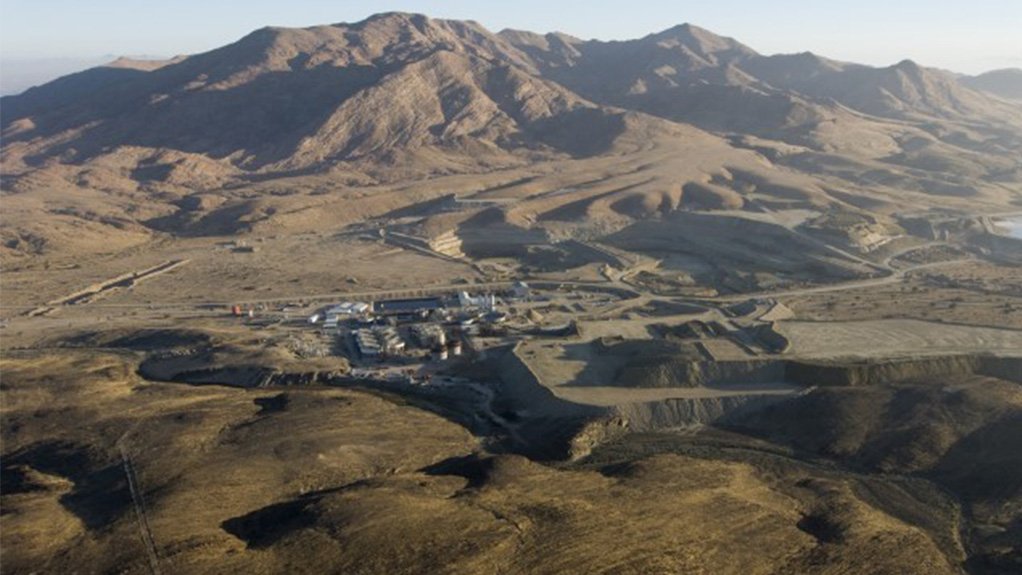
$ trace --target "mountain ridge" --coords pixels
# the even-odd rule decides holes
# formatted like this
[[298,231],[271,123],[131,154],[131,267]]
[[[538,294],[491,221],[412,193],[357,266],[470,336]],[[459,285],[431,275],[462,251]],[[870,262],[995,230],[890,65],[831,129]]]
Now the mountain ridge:
[[962,78],[962,82],[974,89],[986,92],[1007,98],[1022,100],[1022,68],[1003,68],[1005,69],[992,70],[976,76]]
[[[898,119],[915,115],[975,115],[990,103],[949,76],[906,61],[883,69],[840,63],[810,54],[763,56],[739,42],[686,23],[634,40],[613,42],[585,41],[558,33],[544,35],[508,30],[492,34],[476,22],[434,19],[418,14],[392,12],[375,15],[357,23],[299,28],[265,27],[221,48],[161,64],[125,62],[69,76],[14,97],[4,97],[4,137],[16,143],[82,128],[98,136],[99,144],[78,136],[83,148],[109,148],[121,139],[140,140],[143,146],[201,153],[245,169],[281,162],[290,169],[300,165],[298,143],[283,150],[253,150],[272,137],[310,145],[341,104],[402,68],[444,50],[472,60],[465,66],[442,56],[430,61],[438,68],[511,67],[522,73],[516,77],[542,87],[545,100],[563,99],[630,109],[716,131],[743,131],[772,136],[792,123],[821,122],[827,114],[819,112],[837,103],[865,113]],[[94,122],[150,127],[155,123],[168,137],[149,142],[141,137],[91,126]],[[351,159],[345,153],[367,149],[350,141],[318,144],[331,151],[320,155],[335,160]],[[68,147],[42,145],[35,155],[61,155]],[[189,94],[204,95],[212,109],[189,110],[196,99]],[[226,97],[233,89],[254,91],[243,100]],[[457,128],[431,128],[443,135],[459,133]],[[232,129],[239,123],[253,127],[244,134]],[[428,139],[420,136],[402,141],[420,145]],[[275,93],[264,100],[258,93],[269,90]],[[249,108],[250,115],[236,113],[240,106]],[[452,87],[431,86],[426,90],[439,91]],[[217,91],[226,96],[218,100],[209,96]],[[525,126],[514,126],[519,133],[529,132]],[[374,148],[393,142],[383,138]],[[105,108],[109,117],[95,117]],[[258,91],[249,84],[262,81]],[[217,123],[221,114],[231,121]],[[478,91],[463,85],[458,90]]]
[[[341,187],[375,186],[602,159],[652,157],[635,163],[646,179],[617,174],[621,186],[568,206],[554,206],[562,199],[539,199],[505,217],[515,221],[594,222],[615,227],[636,218],[658,217],[685,206],[754,206],[742,194],[773,181],[798,181],[796,197],[815,205],[859,209],[843,200],[866,192],[887,194],[881,205],[899,201],[892,193],[986,198],[999,205],[1009,201],[1022,185],[1022,106],[962,86],[954,76],[906,61],[884,68],[839,62],[809,53],[764,56],[737,41],[686,23],[634,40],[609,42],[512,30],[491,33],[476,22],[434,19],[418,14],[386,13],[358,22],[299,28],[264,27],[216,50],[163,62],[122,61],[62,78],[0,101],[4,110],[0,154],[4,194],[23,197],[25,218],[15,218],[4,240],[17,253],[34,253],[53,232],[29,216],[44,196],[50,204],[94,197],[113,211],[108,217],[70,216],[64,206],[53,207],[61,226],[85,218],[98,235],[115,222],[133,233],[196,233],[194,222],[216,221],[201,230],[246,229],[250,226],[219,221],[255,209],[259,222],[289,210],[282,200],[267,199],[191,213],[180,206],[221,206],[193,194],[228,195],[267,182],[323,177]],[[735,174],[746,174],[761,184],[736,182]],[[58,234],[62,246],[74,234]],[[255,206],[272,200],[274,209]]]

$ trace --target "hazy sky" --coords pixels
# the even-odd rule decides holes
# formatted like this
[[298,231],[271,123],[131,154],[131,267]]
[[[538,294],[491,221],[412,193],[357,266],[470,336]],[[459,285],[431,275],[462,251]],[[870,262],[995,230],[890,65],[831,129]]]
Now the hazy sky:
[[908,57],[926,65],[970,73],[1005,67],[1022,67],[1022,0],[700,0],[632,0],[624,2],[605,2],[598,0],[425,0],[419,1],[299,0],[0,0],[0,56],[7,61],[43,58],[91,59],[116,54],[167,56],[205,51],[232,41],[264,25],[297,26],[357,21],[376,12],[399,10],[425,13],[431,16],[476,20],[495,32],[507,26],[541,32],[559,30],[584,38],[619,39],[639,37],[686,21],[735,38],[763,53],[812,51],[832,58],[884,66]]

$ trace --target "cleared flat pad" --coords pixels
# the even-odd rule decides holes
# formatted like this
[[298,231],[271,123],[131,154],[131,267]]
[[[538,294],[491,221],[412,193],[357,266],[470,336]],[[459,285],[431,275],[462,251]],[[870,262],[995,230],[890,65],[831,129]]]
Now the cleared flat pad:
[[562,386],[551,389],[557,396],[566,400],[585,405],[606,406],[663,401],[674,399],[685,399],[694,400],[763,395],[786,395],[796,393],[804,388],[785,383],[754,383],[756,384],[726,385],[688,388],[684,387],[660,388],[592,387],[578,387]]
[[719,384],[696,387],[631,387],[607,385],[592,385],[591,383],[612,381],[616,370],[620,367],[613,356],[599,353],[588,344],[571,346],[545,345],[527,342],[519,347],[519,356],[543,386],[547,387],[558,398],[582,405],[603,406],[607,407],[627,404],[656,402],[677,399],[698,400],[759,395],[784,395],[798,392],[803,388],[782,382],[763,382],[736,384]]
[[791,354],[801,357],[884,357],[913,355],[922,356],[952,353],[985,352],[1017,352],[1022,349],[1022,331],[946,324],[914,320],[872,320],[852,322],[785,322],[778,324],[778,330],[791,341]]

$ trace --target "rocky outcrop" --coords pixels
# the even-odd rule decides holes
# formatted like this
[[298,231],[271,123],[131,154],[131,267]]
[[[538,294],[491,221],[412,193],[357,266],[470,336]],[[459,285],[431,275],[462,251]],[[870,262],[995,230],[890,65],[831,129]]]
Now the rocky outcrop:
[[727,418],[738,416],[790,398],[786,395],[767,395],[749,394],[710,398],[688,399],[671,399],[660,401],[627,404],[614,408],[615,415],[621,419],[629,431],[651,431],[716,423]]
[[619,416],[610,416],[588,422],[575,432],[568,443],[567,452],[567,459],[574,461],[588,456],[594,448],[626,433],[629,429],[629,422],[626,418]]
[[[711,424],[728,424],[764,409],[813,392],[816,387],[853,387],[878,386],[902,382],[926,382],[976,374],[1022,383],[1022,357],[967,354],[938,357],[896,359],[872,362],[826,362],[795,360],[767,360],[714,362],[652,357],[644,369],[633,369],[631,378],[618,376],[616,383],[622,387],[649,388],[677,387],[682,388],[723,386],[730,392],[710,397],[670,398],[654,401],[623,401],[616,405],[598,406],[580,404],[557,397],[518,354],[516,345],[498,361],[502,382],[497,400],[503,408],[520,415],[520,444],[516,448],[546,459],[577,459],[585,457],[597,446],[629,432],[646,432]],[[750,387],[748,393],[740,392],[741,384],[784,383],[805,386],[803,391],[790,394],[763,394]]]

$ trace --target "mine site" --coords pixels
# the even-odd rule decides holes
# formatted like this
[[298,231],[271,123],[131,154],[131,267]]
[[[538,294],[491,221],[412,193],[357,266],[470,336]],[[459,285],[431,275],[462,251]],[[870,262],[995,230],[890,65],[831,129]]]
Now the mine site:
[[1,570],[6,573],[894,573],[1007,574],[1022,568],[1022,84],[1015,72],[959,75],[905,60],[887,67],[851,64],[807,53],[764,55],[735,40],[686,23],[633,40],[609,42],[510,29],[495,32],[474,21],[392,12],[341,25],[261,28],[221,48],[163,61],[122,59],[4,97],[0,242]]

